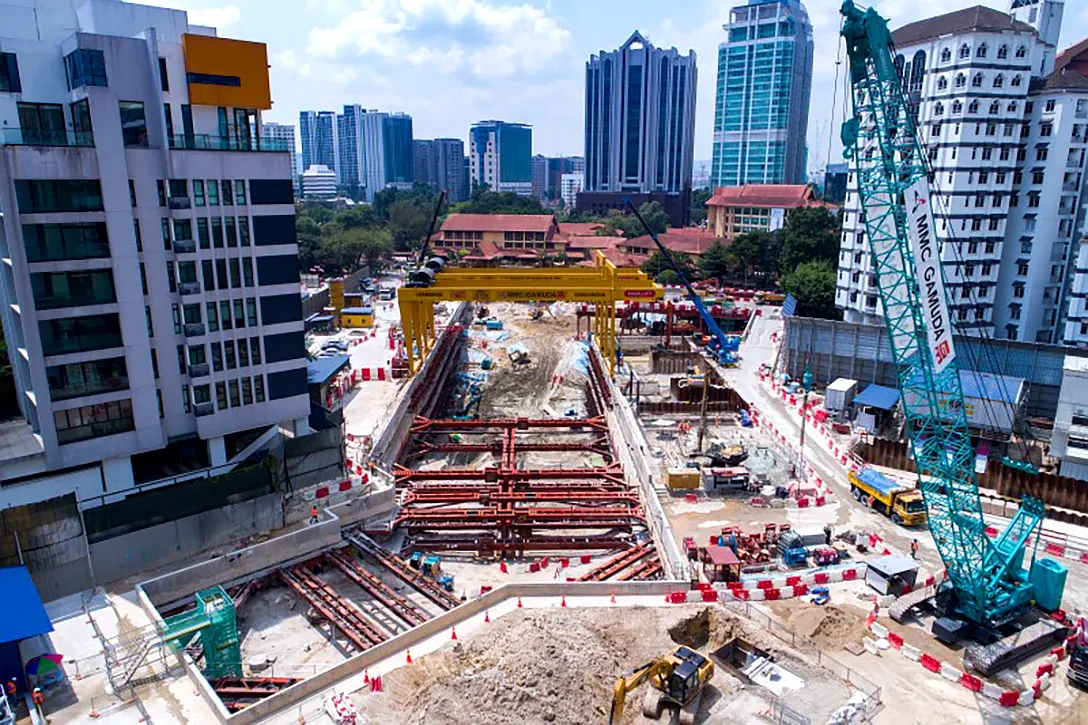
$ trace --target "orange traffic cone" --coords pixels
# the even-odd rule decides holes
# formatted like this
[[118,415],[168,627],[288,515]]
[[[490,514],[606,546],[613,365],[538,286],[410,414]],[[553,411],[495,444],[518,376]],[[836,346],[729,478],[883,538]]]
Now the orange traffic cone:
[[410,650],[406,650],[406,664],[411,664],[412,662],[412,658],[410,652]]
[[517,608],[522,608],[523,606],[522,601],[520,595],[517,600]]
[[364,669],[364,685],[369,686],[371,683],[371,681],[368,674],[368,669]]
[[485,610],[485,614],[484,623],[491,623],[491,621],[489,615],[489,610]]
[[380,675],[375,677],[372,681],[372,690],[375,692],[382,692],[382,680]]
[[455,641],[458,639],[455,627],[451,627],[451,640]]
[[566,607],[567,605],[564,593],[561,597],[561,607]]
[[501,561],[500,564],[500,572],[504,574],[508,573],[508,569],[507,565],[505,561]]

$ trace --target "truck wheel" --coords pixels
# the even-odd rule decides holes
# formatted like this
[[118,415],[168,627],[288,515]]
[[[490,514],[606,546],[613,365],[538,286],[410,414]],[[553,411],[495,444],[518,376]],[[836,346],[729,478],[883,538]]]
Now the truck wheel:
[[860,489],[856,488],[852,488],[852,492],[853,496],[859,503],[862,499],[862,495]]
[[894,524],[902,526],[903,524],[902,518],[897,514],[892,514],[891,518]]

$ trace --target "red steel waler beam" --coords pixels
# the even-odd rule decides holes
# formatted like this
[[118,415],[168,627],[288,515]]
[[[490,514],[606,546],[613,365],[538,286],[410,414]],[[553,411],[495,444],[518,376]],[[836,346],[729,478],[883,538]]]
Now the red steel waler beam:
[[630,544],[630,538],[626,536],[612,535],[552,537],[542,536],[525,536],[513,541],[498,541],[492,538],[473,536],[424,536],[414,535],[406,543],[405,548],[432,551],[454,551],[509,552],[522,553],[526,551],[572,551],[592,549],[601,550],[615,549]]
[[521,418],[495,419],[437,419],[418,416],[414,420],[411,429],[412,433],[440,430],[453,432],[485,429],[500,429],[527,430],[535,428],[547,429],[589,427],[608,431],[607,423],[604,417],[599,416],[591,418],[547,418],[543,419]]
[[393,471],[399,485],[402,480],[420,481],[459,480],[496,480],[501,477],[529,480],[554,480],[577,479],[582,480],[603,479],[625,484],[622,470],[617,466],[599,468],[557,469],[517,469],[504,471],[496,467],[479,469],[457,468],[449,468],[441,470],[413,470],[397,465]]
[[609,504],[625,504],[636,506],[639,502],[639,494],[633,491],[571,491],[560,489],[542,491],[538,490],[501,492],[471,491],[431,491],[423,492],[410,488],[402,501],[402,505],[451,505],[484,502],[570,502],[580,504],[594,502]]

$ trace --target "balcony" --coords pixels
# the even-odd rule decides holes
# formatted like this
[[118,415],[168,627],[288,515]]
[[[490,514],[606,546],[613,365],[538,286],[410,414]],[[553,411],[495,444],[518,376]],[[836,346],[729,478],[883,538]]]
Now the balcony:
[[186,210],[191,208],[191,201],[189,197],[170,197],[168,202],[170,210]]
[[114,435],[135,430],[134,418],[130,415],[116,419],[98,421],[88,425],[56,430],[57,442],[62,445],[90,439]]
[[17,128],[5,128],[0,130],[0,145],[28,146],[67,147],[94,147],[93,132],[78,132],[67,130],[25,130]]
[[215,410],[213,405],[210,401],[206,403],[201,403],[193,405],[193,412],[196,417],[202,417],[214,414]]
[[175,240],[173,243],[173,248],[175,253],[186,254],[196,254],[197,249],[195,240]]
[[205,335],[205,327],[203,323],[186,323],[183,328],[185,337],[197,337]]
[[188,367],[188,373],[190,378],[200,378],[210,376],[210,367],[208,363],[201,363],[199,364],[190,364]]
[[193,281],[189,282],[179,282],[178,287],[179,293],[182,295],[186,295],[199,294],[201,291],[201,284],[197,281]]
[[218,136],[203,134],[193,134],[191,135],[177,135],[170,137],[170,148],[176,150],[216,151],[267,152],[290,152],[290,145],[286,140],[271,138],[242,138]]

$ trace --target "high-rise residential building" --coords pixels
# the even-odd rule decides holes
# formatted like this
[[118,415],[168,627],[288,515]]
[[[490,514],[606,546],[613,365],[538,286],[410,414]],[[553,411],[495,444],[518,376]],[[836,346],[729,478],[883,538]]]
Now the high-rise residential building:
[[302,197],[309,200],[332,199],[336,197],[338,192],[338,181],[335,173],[325,165],[314,164],[301,174],[301,189]]
[[265,122],[262,127],[264,138],[287,146],[290,151],[293,187],[297,196],[299,189],[299,179],[301,171],[298,167],[298,160],[296,137],[296,129],[294,125],[271,122]]
[[577,195],[582,191],[584,184],[584,173],[563,173],[560,178],[559,197],[563,202],[567,209],[571,209],[575,208],[577,200]]
[[338,129],[337,113],[330,111],[300,111],[301,164],[303,171],[316,164],[324,165],[337,172],[339,168]]
[[731,8],[729,25],[724,26],[728,38],[719,47],[711,180],[714,187],[746,184],[803,184],[806,179],[806,143],[813,65],[813,33],[806,9],[800,0],[748,0],[747,4]]
[[461,139],[449,138],[440,138],[432,140],[415,139],[413,143],[414,149],[414,180],[428,184],[438,190],[446,190],[449,202],[454,203],[466,200],[469,195],[464,171],[465,167],[464,144]]
[[343,113],[337,116],[337,157],[339,165],[338,182],[352,198],[358,198],[365,170],[363,158],[362,127],[362,118],[366,111],[357,104],[343,106]]
[[827,164],[824,174],[823,183],[823,200],[829,203],[839,205],[843,204],[846,198],[847,180],[849,173],[849,164],[845,163]]
[[189,24],[186,12],[109,0],[90,0],[77,6],[61,0],[26,0],[0,6],[0,203],[2,214],[0,308],[24,426],[7,422],[0,479],[21,479],[0,493],[0,508],[72,493],[90,506],[152,477],[172,475],[166,462],[217,466],[250,455],[246,443],[285,424],[296,433],[306,433],[309,404],[289,147],[262,134],[261,112],[272,108],[265,44],[216,37],[214,29]]
[[362,198],[369,202],[373,201],[375,194],[388,187],[406,189],[411,188],[414,178],[412,117],[403,113],[388,113],[372,110],[362,113],[359,134],[361,153],[360,183],[362,188]]
[[697,84],[696,55],[693,50],[683,56],[675,49],[657,49],[636,30],[618,50],[592,55],[586,65],[585,164],[585,187],[590,192],[653,192],[676,193],[690,192],[694,147],[693,141]]
[[538,154],[533,156],[531,160],[531,194],[534,198],[541,199],[547,198],[546,193],[549,160],[547,157]]
[[[1072,69],[1053,70],[1061,2],[1013,0],[1013,12],[1024,21],[981,5],[909,24],[892,32],[904,89],[916,110],[917,128],[932,167],[931,200],[937,212],[939,241],[954,322],[965,332],[1035,342],[1078,342],[1082,309],[1067,288],[1076,268],[1077,244],[1084,232],[1082,167],[1088,123],[1088,84]],[[882,322],[882,310],[859,209],[855,177],[849,174],[835,303],[848,321]]]
[[469,153],[470,181],[481,186],[485,185],[492,191],[515,193],[524,196],[530,196],[532,192],[532,128],[526,124],[491,120],[475,123],[470,129],[470,148]]

